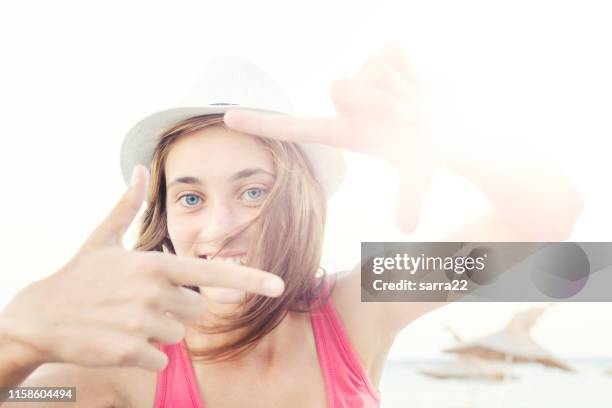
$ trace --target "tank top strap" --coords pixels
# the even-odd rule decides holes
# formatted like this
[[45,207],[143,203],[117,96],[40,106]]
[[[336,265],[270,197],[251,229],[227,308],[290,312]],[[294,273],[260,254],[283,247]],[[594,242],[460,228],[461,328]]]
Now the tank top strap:
[[328,391],[331,400],[330,407],[380,407],[380,394],[370,382],[362,363],[351,342],[330,295],[335,277],[329,275],[325,280],[323,290],[321,294],[322,300],[311,313],[313,331],[323,373],[328,385]]
[[184,340],[180,342],[175,344],[164,344],[160,345],[160,350],[168,356],[168,363],[166,367],[158,373],[154,408],[205,408],[200,394],[197,382]]

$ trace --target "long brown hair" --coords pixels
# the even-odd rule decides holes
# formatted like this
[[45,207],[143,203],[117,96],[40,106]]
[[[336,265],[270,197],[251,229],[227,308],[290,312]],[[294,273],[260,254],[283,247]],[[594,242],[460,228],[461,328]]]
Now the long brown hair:
[[[238,312],[223,316],[226,323],[214,326],[199,325],[197,329],[202,333],[220,333],[241,330],[244,334],[228,344],[206,349],[190,350],[191,356],[204,361],[222,361],[236,358],[251,349],[280,323],[288,312],[309,312],[325,301],[321,293],[327,273],[320,265],[326,213],[326,199],[322,188],[315,178],[310,163],[298,144],[252,136],[271,153],[276,171],[276,178],[256,217],[224,240],[221,250],[243,231],[256,221],[260,222],[260,238],[254,241],[248,251],[246,264],[280,276],[285,281],[285,292],[277,298],[254,295],[247,295]],[[211,126],[224,126],[222,113],[193,117],[179,123],[164,132],[156,148],[151,165],[151,179],[146,208],[135,249],[145,251],[161,251],[176,254],[167,229],[165,163],[172,145],[178,138]]]

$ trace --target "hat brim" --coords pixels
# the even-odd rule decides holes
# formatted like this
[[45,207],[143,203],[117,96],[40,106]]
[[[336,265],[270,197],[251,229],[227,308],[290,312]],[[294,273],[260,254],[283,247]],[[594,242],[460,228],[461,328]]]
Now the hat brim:
[[[165,110],[149,115],[134,125],[127,133],[121,148],[121,170],[125,183],[129,185],[132,171],[135,166],[141,164],[150,170],[150,166],[154,152],[163,134],[174,125],[187,119],[197,116],[213,114],[221,114],[232,108],[249,109],[268,112],[281,113],[273,111],[233,104],[221,104],[196,107],[183,107]],[[339,149],[327,145],[298,143],[311,163],[316,178],[323,188],[327,198],[338,190],[346,174],[346,166],[343,154]]]

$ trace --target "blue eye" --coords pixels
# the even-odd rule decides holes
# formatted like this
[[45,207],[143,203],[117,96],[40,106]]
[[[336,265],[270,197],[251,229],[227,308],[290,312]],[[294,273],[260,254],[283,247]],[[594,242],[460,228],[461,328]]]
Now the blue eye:
[[194,194],[186,194],[182,196],[181,195],[180,200],[186,199],[183,201],[188,205],[186,206],[192,207],[198,204],[200,199],[200,197]]
[[[242,194],[246,194],[250,199],[253,199],[249,201],[254,201],[259,200],[264,193],[264,189],[260,188],[251,188],[247,190]],[[253,195],[252,192],[256,192]]]

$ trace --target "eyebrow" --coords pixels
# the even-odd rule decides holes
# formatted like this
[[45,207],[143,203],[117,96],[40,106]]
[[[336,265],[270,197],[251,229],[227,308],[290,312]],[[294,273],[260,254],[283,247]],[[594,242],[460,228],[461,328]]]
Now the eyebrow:
[[[261,168],[248,168],[240,171],[231,176],[229,180],[232,181],[236,181],[240,179],[244,179],[257,174],[266,174],[273,177],[275,176],[273,174]],[[176,184],[189,184],[204,185],[199,178],[191,176],[185,176],[183,177],[179,177],[175,179],[167,185],[167,190],[171,187]]]

